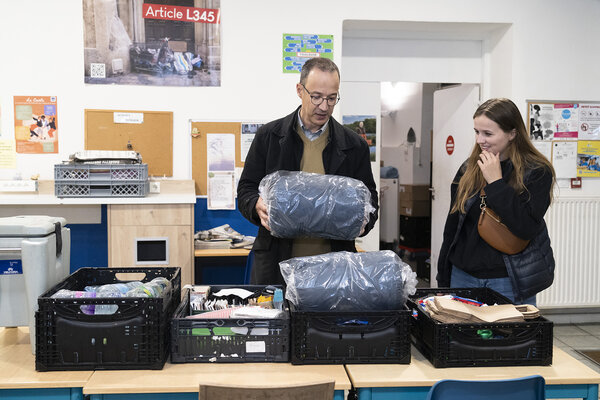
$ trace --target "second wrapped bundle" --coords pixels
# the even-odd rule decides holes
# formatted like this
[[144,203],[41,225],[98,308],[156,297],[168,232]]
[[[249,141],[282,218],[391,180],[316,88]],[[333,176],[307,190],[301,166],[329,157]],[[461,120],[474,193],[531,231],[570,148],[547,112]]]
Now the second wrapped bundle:
[[342,176],[317,174],[298,171],[278,171],[264,177],[259,186],[259,192],[268,209],[270,229],[273,236],[283,238],[317,237],[329,239],[344,240],[353,240],[360,235],[369,219],[369,214],[376,210],[370,203],[371,194],[365,184],[359,180]]
[[398,310],[403,308],[408,296],[415,293],[417,280],[416,275],[394,252],[388,250],[361,253],[335,252],[313,256],[293,258],[279,263],[281,271],[287,285],[285,297],[300,311],[353,311]]

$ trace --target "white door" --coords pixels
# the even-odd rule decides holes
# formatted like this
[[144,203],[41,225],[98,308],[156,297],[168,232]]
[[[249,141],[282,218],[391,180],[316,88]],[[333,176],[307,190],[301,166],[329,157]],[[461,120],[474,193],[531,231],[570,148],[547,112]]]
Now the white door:
[[468,157],[475,143],[472,117],[479,103],[479,85],[469,84],[462,85],[439,90],[434,93],[433,114],[432,173],[431,260],[431,286],[436,287],[437,262],[442,241],[444,225],[450,206],[450,185],[459,167]]

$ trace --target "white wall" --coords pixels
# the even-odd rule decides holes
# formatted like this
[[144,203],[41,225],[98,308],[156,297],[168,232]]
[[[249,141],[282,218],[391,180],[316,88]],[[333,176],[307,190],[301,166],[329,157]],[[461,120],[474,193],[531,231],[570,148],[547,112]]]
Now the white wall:
[[[487,81],[483,89],[484,97],[503,95],[511,97],[524,113],[526,99],[600,100],[600,80],[597,72],[600,61],[600,2],[596,0],[532,0],[524,2],[520,0],[490,1],[468,0],[415,2],[407,0],[381,0],[368,3],[357,0],[304,1],[300,3],[287,0],[222,0],[222,86],[201,88],[85,85],[83,81],[83,59],[82,4],[80,0],[21,0],[0,2],[0,33],[2,52],[0,67],[0,87],[1,131],[3,139],[14,137],[12,95],[57,95],[60,118],[60,153],[56,155],[17,155],[17,169],[25,177],[39,173],[42,179],[51,179],[53,165],[83,147],[83,109],[88,108],[105,109],[170,110],[174,111],[174,179],[191,179],[190,139],[187,129],[189,119],[222,120],[269,120],[285,115],[300,103],[293,88],[299,76],[281,73],[282,33],[306,33],[333,34],[335,38],[335,61],[341,66],[342,80],[361,81],[354,74],[355,68],[342,62],[344,20],[431,22],[431,31],[438,24],[498,24],[499,28],[490,31],[482,45],[485,65],[479,73]],[[600,193],[600,180],[586,179],[581,194]],[[380,81],[380,66],[369,64],[360,70],[371,77],[369,81]],[[431,70],[439,72],[431,82],[443,82],[443,67]],[[345,97],[337,107],[335,116],[342,116],[346,101]],[[17,170],[0,170],[0,178],[11,177]],[[429,61],[425,51],[415,53],[414,59]],[[386,77],[386,81],[407,81],[402,76]],[[429,32],[414,32],[413,39],[426,36]],[[474,51],[472,42],[463,46]],[[393,56],[394,48],[388,46],[387,51]],[[413,43],[413,49],[419,49],[419,43]]]

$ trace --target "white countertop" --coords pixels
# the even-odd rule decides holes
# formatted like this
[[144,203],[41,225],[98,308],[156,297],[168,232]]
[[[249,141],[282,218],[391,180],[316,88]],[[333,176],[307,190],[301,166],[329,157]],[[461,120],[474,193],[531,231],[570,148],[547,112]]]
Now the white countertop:
[[54,181],[39,181],[39,188],[37,192],[4,192],[0,193],[0,205],[88,205],[111,204],[196,204],[196,198],[194,184],[194,180],[159,180],[161,187],[161,193],[150,193],[144,197],[87,197],[59,198],[54,195]]

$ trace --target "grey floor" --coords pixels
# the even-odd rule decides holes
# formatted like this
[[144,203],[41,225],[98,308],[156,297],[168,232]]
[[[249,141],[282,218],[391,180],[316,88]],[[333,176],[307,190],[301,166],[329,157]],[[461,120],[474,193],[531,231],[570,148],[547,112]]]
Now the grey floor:
[[591,368],[600,373],[600,365],[591,361],[575,350],[600,350],[600,323],[564,324],[555,324],[553,332],[554,336],[554,345],[562,349],[569,354]]

